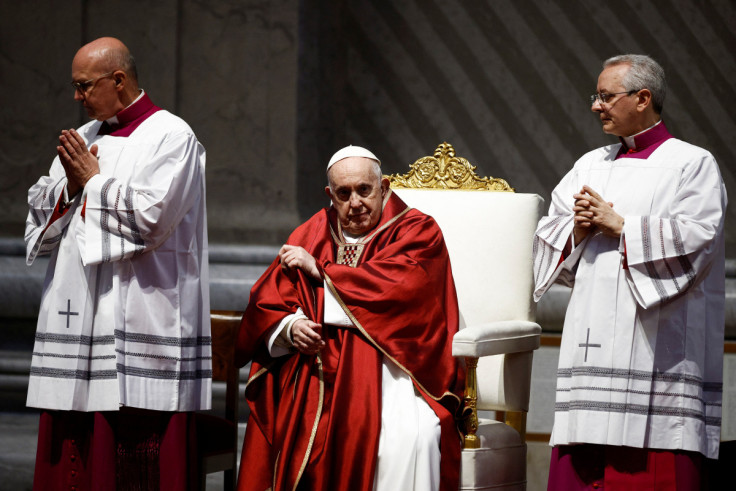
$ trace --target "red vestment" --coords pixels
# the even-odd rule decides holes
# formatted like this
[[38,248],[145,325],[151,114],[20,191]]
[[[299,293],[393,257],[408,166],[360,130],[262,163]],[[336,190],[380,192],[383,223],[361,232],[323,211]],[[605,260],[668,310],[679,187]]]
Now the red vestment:
[[[389,192],[379,224],[372,230],[355,267],[337,263],[337,216],[334,208],[323,209],[295,230],[286,243],[301,246],[314,256],[325,282],[312,282],[300,271],[286,275],[276,259],[253,287],[238,339],[240,363],[253,362],[245,395],[251,411],[246,431],[238,486],[238,490],[295,489],[324,490],[333,489],[372,490],[381,424],[381,375],[383,355],[391,359],[411,377],[415,386],[438,416],[441,426],[441,490],[457,490],[461,439],[454,423],[465,375],[451,353],[452,338],[458,327],[457,299],[448,254],[440,229],[433,218],[409,207],[394,194]],[[346,328],[323,325],[322,336],[326,344],[318,356],[296,353],[274,359],[269,355],[264,334],[300,307],[309,319],[322,323],[326,282],[357,328]]]

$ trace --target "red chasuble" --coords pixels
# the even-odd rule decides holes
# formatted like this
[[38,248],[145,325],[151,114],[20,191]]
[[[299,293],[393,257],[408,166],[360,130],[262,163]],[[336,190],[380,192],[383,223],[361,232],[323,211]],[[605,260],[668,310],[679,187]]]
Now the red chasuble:
[[[315,257],[325,282],[312,282],[300,271],[287,275],[276,260],[253,287],[238,338],[238,352],[241,364],[253,360],[245,395],[251,411],[243,447],[238,490],[332,489],[372,490],[381,424],[381,376],[383,356],[388,357],[407,373],[441,421],[441,490],[457,490],[461,441],[453,418],[458,408],[465,375],[451,353],[452,338],[458,327],[458,306],[448,253],[439,227],[431,217],[409,207],[390,191],[378,226],[369,233],[353,267],[337,260],[342,241],[334,208],[323,209],[292,233],[287,244],[302,246]],[[300,307],[309,319],[323,323],[324,283],[330,288],[357,328],[345,328],[323,325],[322,335],[326,345],[318,355],[293,354],[273,359],[268,353],[264,334]]]

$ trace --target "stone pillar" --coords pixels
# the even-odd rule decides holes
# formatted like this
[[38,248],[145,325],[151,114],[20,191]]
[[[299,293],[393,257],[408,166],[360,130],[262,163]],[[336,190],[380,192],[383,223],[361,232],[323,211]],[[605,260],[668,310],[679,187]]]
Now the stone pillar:
[[88,120],[73,96],[71,85],[71,62],[76,50],[85,43],[102,36],[114,36],[124,41],[136,58],[140,84],[156,104],[188,121],[207,150],[207,173],[210,242],[279,243],[298,224],[296,154],[297,0],[231,2],[224,0],[197,2],[189,0],[164,0],[159,2],[99,0],[66,2],[41,0],[32,2],[3,2],[0,6],[0,82],[4,89],[0,94],[1,153],[0,237],[22,237],[27,208],[26,191],[42,175],[46,174],[55,155],[59,130],[79,126]]

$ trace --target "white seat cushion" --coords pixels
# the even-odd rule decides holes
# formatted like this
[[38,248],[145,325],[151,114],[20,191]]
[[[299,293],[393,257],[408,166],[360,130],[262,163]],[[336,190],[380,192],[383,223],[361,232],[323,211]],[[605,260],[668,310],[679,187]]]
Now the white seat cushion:
[[532,351],[539,348],[541,328],[538,324],[528,321],[500,321],[467,327],[457,332],[453,339],[452,354],[458,356],[478,358],[484,356],[527,351]]
[[481,441],[481,449],[466,449],[462,450],[461,463],[460,490],[466,490],[525,490],[526,476],[526,446],[517,432],[505,424],[493,420],[481,419],[477,433]]

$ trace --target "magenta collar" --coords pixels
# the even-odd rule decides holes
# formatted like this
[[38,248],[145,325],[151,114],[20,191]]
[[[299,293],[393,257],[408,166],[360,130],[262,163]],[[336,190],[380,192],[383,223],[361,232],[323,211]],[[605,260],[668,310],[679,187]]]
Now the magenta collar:
[[635,148],[628,148],[623,138],[619,138],[621,142],[621,146],[615,158],[631,158],[646,159],[663,143],[667,140],[673,137],[667,129],[663,121],[661,123],[634,137]]
[[117,113],[118,125],[111,125],[106,122],[102,123],[98,131],[98,135],[108,135],[120,137],[127,137],[131,135],[137,127],[145,121],[149,117],[161,109],[153,104],[146,93],[140,99],[128,107]]

